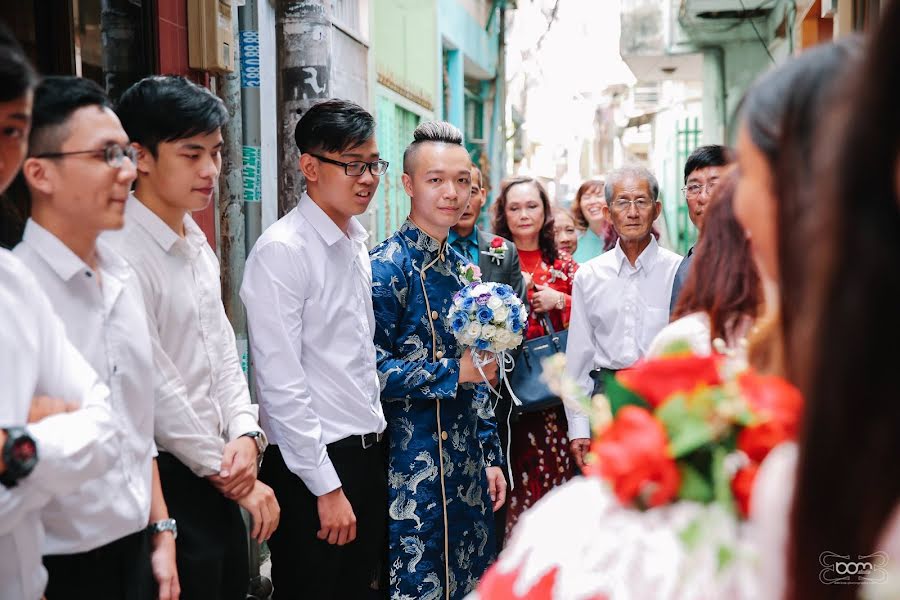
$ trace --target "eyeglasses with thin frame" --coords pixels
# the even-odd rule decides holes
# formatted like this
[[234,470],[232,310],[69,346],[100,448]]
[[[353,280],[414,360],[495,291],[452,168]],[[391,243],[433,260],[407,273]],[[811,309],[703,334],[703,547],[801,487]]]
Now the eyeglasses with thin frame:
[[629,205],[633,205],[640,211],[644,211],[650,208],[654,204],[653,200],[642,198],[638,199],[632,200],[619,199],[612,201],[612,207],[616,210],[622,212],[626,211],[629,207]]
[[711,196],[719,182],[717,179],[709,181],[705,184],[696,183],[692,183],[682,188],[682,190],[687,196],[692,198],[697,196],[705,189],[707,195]]
[[367,168],[373,176],[382,176],[387,170],[390,162],[383,160],[378,160],[370,162],[362,161],[343,162],[332,159],[313,153],[308,153],[323,162],[343,167],[347,176],[358,177],[363,175]]
[[98,156],[102,155],[107,164],[113,168],[121,168],[125,158],[129,158],[133,165],[137,164],[138,153],[134,147],[129,145],[109,144],[105,148],[93,150],[89,150],[65,152],[42,153],[34,156],[36,158],[47,158],[52,159],[61,158],[78,155],[87,155]]

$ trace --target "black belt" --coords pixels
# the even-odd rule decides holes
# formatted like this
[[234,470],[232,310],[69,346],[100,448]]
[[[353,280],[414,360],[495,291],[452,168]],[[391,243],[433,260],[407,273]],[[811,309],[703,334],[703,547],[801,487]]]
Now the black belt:
[[326,445],[330,448],[358,448],[367,449],[372,447],[382,441],[385,433],[369,433],[362,435],[353,435]]
[[590,370],[589,376],[594,380],[594,385],[592,395],[602,394],[605,393],[606,379],[607,374],[614,376],[619,371],[605,368]]

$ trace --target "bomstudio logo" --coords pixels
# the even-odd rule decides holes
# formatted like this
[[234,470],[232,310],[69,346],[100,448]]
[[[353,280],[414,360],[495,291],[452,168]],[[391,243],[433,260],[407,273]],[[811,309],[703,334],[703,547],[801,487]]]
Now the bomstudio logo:
[[887,579],[887,571],[884,567],[888,565],[889,557],[886,552],[878,552],[867,555],[860,555],[853,561],[849,555],[842,555],[827,551],[820,554],[820,563],[823,568],[819,577],[822,584],[847,584],[851,585],[884,583]]

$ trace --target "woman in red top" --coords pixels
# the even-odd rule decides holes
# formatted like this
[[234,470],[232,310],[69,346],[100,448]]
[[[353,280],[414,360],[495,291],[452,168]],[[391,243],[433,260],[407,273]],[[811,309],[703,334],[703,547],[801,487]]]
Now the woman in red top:
[[[546,334],[540,319],[546,314],[556,330],[568,328],[572,285],[577,265],[568,254],[558,252],[555,245],[554,223],[548,196],[541,183],[531,178],[515,178],[505,182],[494,205],[494,233],[513,241],[518,252],[527,290],[529,317],[525,338],[532,339]],[[520,515],[549,491],[575,475],[574,461],[568,452],[567,425],[562,405],[541,411],[523,414],[511,424],[509,460],[513,480],[508,495],[508,510],[505,528],[508,536]]]

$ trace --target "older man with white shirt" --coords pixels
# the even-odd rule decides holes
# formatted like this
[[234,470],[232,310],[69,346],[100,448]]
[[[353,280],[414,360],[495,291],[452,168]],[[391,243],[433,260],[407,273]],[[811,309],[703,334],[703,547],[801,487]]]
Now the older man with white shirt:
[[[581,265],[574,280],[567,352],[567,370],[587,395],[601,391],[605,374],[629,367],[645,355],[654,337],[668,322],[670,301],[675,274],[681,259],[679,255],[660,247],[652,233],[652,226],[662,209],[658,200],[659,186],[651,171],[641,167],[626,167],[609,174],[605,186],[607,206],[603,207],[604,217],[611,222],[620,238],[615,248]],[[573,454],[581,467],[590,442],[591,434],[588,416],[578,409],[567,406],[568,432]]]

